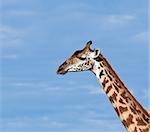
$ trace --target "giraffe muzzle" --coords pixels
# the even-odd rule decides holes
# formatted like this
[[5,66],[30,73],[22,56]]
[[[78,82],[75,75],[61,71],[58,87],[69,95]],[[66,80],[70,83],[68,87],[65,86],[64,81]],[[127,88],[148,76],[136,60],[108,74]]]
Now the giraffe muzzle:
[[67,73],[68,72],[60,69],[58,69],[57,72],[58,75],[63,75]]
[[69,71],[65,69],[67,68],[64,68],[64,65],[63,65],[59,66],[59,67],[57,71],[58,76],[59,75],[63,75],[67,73]]

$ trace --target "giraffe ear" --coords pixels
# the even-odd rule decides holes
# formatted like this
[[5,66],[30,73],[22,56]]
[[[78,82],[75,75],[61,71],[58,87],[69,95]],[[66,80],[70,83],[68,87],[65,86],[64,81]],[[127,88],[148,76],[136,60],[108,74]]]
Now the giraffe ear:
[[97,58],[99,56],[100,52],[98,49],[94,49],[94,57],[92,58]]

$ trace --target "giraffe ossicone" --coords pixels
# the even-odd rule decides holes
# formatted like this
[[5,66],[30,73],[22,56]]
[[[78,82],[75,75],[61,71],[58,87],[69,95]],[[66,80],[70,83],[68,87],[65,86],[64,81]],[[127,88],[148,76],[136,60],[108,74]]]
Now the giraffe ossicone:
[[118,116],[128,132],[150,132],[150,116],[148,113],[142,106],[135,98],[126,87],[112,68],[110,64],[108,62],[103,56],[98,49],[91,50],[90,46],[92,43],[92,41],[88,41],[90,42],[87,42],[85,47],[81,50],[78,50],[60,66],[59,67],[57,71],[57,74],[59,74],[63,75],[69,72],[77,72],[90,70],[91,71],[95,74],[100,84],[110,101]]

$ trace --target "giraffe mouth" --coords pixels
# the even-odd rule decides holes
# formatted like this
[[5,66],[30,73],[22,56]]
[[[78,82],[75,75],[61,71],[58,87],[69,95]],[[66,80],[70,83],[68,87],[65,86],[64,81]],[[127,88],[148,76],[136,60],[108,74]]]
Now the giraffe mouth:
[[57,71],[58,76],[59,75],[63,75],[67,73],[69,71],[67,70],[62,69],[64,68],[59,67]]

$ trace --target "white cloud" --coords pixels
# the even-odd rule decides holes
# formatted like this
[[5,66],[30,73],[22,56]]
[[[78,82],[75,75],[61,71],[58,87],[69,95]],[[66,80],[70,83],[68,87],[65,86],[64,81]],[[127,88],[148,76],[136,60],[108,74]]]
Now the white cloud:
[[66,125],[65,123],[58,121],[52,120],[50,117],[46,116],[43,116],[34,118],[30,117],[25,117],[15,118],[5,119],[1,121],[2,126],[1,126],[3,130],[7,131],[8,130],[22,130],[26,129],[30,130],[31,128],[37,130],[40,128],[44,129],[42,130],[48,129],[46,130],[53,129],[63,129]]
[[[123,130],[122,128],[124,127],[122,125],[121,127],[121,122],[117,121],[113,119],[109,118],[110,119],[105,120],[107,119],[101,119],[103,120],[97,119],[88,119],[84,122],[86,122],[86,125],[87,123],[89,127],[91,127],[96,128],[94,127],[98,128],[101,128],[106,130],[110,130],[114,132],[120,132],[120,130]],[[110,124],[112,125],[107,125]],[[125,127],[124,129],[125,130]]]
[[104,94],[104,93],[103,89],[99,86],[100,87],[96,87],[92,86],[93,87],[88,87],[89,92],[90,94],[94,94],[99,95],[100,94]]
[[18,55],[16,54],[1,54],[0,57],[0,59],[17,59],[18,57]]
[[[56,86],[56,84],[52,84],[49,82],[31,82],[28,81],[24,82],[11,82],[3,85],[7,85],[7,86],[12,88],[10,89],[15,91],[14,94],[16,95],[35,94],[33,95],[37,94],[38,95],[42,93],[47,93],[52,94],[50,93],[72,94],[72,93],[75,94],[75,92],[79,92],[80,91],[81,93],[85,92],[83,93],[87,92],[87,94],[93,94],[95,95],[104,94],[104,93],[103,89],[99,86],[89,85],[78,85],[75,89],[75,85],[76,86],[74,81],[69,81],[65,82],[65,85],[63,86],[57,84]],[[15,59],[15,55],[14,58],[13,57],[13,56],[12,55],[12,59],[14,59]],[[13,95],[12,92],[11,95]],[[9,90],[8,88],[7,90]]]
[[70,4],[67,4],[59,6],[52,11],[50,19],[51,21],[53,16],[55,18],[52,20],[56,20],[56,22],[58,18],[60,23],[61,20],[62,22],[64,21],[65,23],[71,21],[71,20],[75,20],[76,22],[80,22],[80,24],[85,25],[90,25],[91,27],[96,26],[97,29],[99,27],[104,28],[108,28],[106,29],[113,27],[117,28],[118,27],[126,25],[132,23],[136,18],[136,16],[132,14],[116,14],[118,13],[110,14],[106,14],[98,13],[95,9],[95,8],[90,5],[84,3],[72,4],[68,3]]
[[69,11],[82,10],[82,11],[87,10],[88,10],[92,11],[93,9],[94,8],[90,5],[86,3],[84,3],[81,1],[79,2],[72,2],[68,3],[70,2],[63,4],[59,5],[55,8],[52,10],[55,12],[59,10],[64,12],[67,13]]
[[11,27],[13,26],[3,25],[1,23],[0,28],[0,45],[1,51],[0,58],[3,59],[18,59],[20,56],[19,51],[21,47],[23,44],[24,36],[25,38],[28,29],[26,28],[27,29],[22,29]]
[[16,83],[11,83],[8,85],[13,86],[16,88],[25,88],[25,89],[29,88],[30,90],[33,89],[33,90],[37,89],[44,92],[47,91],[55,91],[63,89],[62,86],[54,86],[47,82],[14,82]]
[[133,36],[132,39],[134,42],[141,43],[147,43],[145,42],[149,43],[148,42],[149,37],[148,32],[144,31],[139,33],[138,33]]
[[74,11],[67,13],[63,14],[59,14],[55,15],[55,18],[53,20],[61,19],[58,21],[64,21],[65,19],[65,22],[69,22],[70,20],[74,20],[81,23],[81,24],[88,25],[90,24],[92,27],[95,26],[96,26],[96,28],[100,27],[103,28],[107,28],[107,29],[112,27],[119,28],[117,27],[122,27],[131,23],[136,19],[136,16],[134,15],[130,15],[120,14],[122,15],[114,14],[109,14],[107,15],[99,14],[92,12],[88,13],[90,12],[78,11]]
[[[86,22],[91,21],[92,21],[92,20],[96,22],[97,21],[102,20],[100,21],[105,22],[111,24],[126,24],[134,20],[135,18],[136,20],[136,16],[135,15],[123,14],[110,14],[106,15],[99,13],[98,14],[94,7],[86,3],[78,2],[77,4],[75,3],[70,3],[59,6],[54,9],[53,12],[59,14],[68,15],[70,14],[71,16],[81,18],[82,21],[86,23]],[[85,20],[82,20],[83,19]]]
[[104,93],[103,89],[99,86],[99,87],[92,85],[81,85],[83,86],[79,86],[79,90],[80,89],[82,88],[87,90],[89,94],[94,94],[99,95],[100,94],[104,94]]
[[1,40],[0,46],[3,48],[10,48],[19,46],[20,44],[22,34],[21,31],[18,30],[10,27],[9,26],[1,25],[0,26],[0,42]]
[[106,23],[115,24],[122,24],[120,25],[124,24],[127,24],[131,22],[135,19],[135,16],[133,15],[123,15],[111,14],[113,15],[104,16],[104,20]]
[[[108,130],[113,130],[116,132],[115,130],[119,130],[117,131],[119,132],[120,126],[122,126],[120,121],[115,119],[113,118],[115,117],[110,117],[107,115],[103,113],[98,112],[96,113],[92,111],[86,110],[84,111],[75,111],[75,114],[72,110],[72,112],[67,114],[68,115],[68,119],[64,118],[60,119],[56,117],[51,117],[51,113],[50,115],[43,115],[34,117],[26,116],[10,118],[4,118],[0,123],[1,125],[2,123],[2,129],[6,131],[8,130],[15,131],[31,130],[37,131],[38,129],[52,131],[56,131],[61,130],[65,131],[68,130],[73,131],[71,130],[76,130],[75,132],[84,130],[85,131],[90,130],[90,132],[93,128],[93,131],[99,131],[100,128]],[[62,114],[64,114],[64,111],[62,111]],[[74,116],[72,118],[73,113],[74,113]],[[109,126],[108,125],[108,124],[113,124]],[[82,112],[82,116],[81,114]]]
[[21,87],[28,86],[33,87],[31,86],[37,85],[37,84],[29,82],[15,82],[17,83],[13,83],[12,85]]
[[7,86],[7,89],[3,89],[3,96],[10,97],[18,97],[23,96],[21,97],[26,97],[26,95],[31,96],[42,96],[40,95],[47,96],[53,94],[59,94],[68,93],[65,91],[69,91],[72,89],[66,88],[65,89],[61,86],[57,86],[49,84],[51,83],[45,82],[31,82],[27,81],[25,82],[8,82],[4,84],[3,85],[3,86]]
[[[20,0],[1,0],[1,3],[3,6],[12,6],[12,5],[15,5],[16,6],[17,5],[23,4],[25,1],[22,0],[21,2]],[[26,0],[26,1],[28,1]]]
[[[26,17],[27,15],[27,17],[31,16],[35,16],[36,14],[36,12],[25,10],[8,10],[3,13],[3,14],[8,17],[12,17],[10,16],[15,17],[13,16],[18,17]],[[39,14],[38,13],[38,15],[39,15]]]

